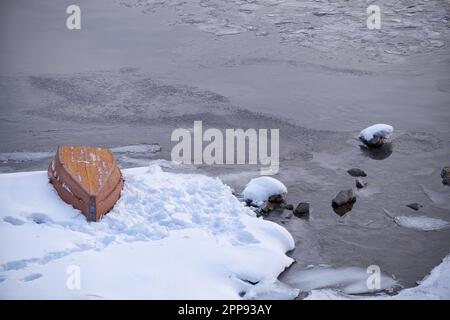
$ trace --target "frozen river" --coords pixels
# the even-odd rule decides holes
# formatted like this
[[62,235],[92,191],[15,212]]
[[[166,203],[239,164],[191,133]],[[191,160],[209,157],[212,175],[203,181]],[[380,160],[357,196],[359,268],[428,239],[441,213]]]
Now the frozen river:
[[[195,120],[201,120],[206,128],[280,128],[280,172],[276,177],[289,188],[288,203],[310,202],[312,210],[309,219],[285,218],[284,212],[273,212],[267,218],[283,225],[296,239],[296,249],[290,254],[297,261],[280,279],[295,286],[319,265],[327,265],[332,270],[364,270],[371,265],[379,265],[384,274],[395,277],[401,285],[409,287],[424,276],[450,252],[450,229],[426,232],[402,228],[386,219],[383,208],[397,215],[423,215],[450,221],[450,189],[441,184],[440,169],[450,161],[450,5],[448,1],[378,1],[382,14],[382,29],[370,31],[366,27],[366,3],[343,1],[206,1],[143,1],[139,0],[107,1],[76,1],[82,11],[82,29],[69,31],[65,28],[66,4],[57,5],[50,1],[6,1],[0,2],[0,171],[5,172],[47,169],[49,155],[61,144],[91,144],[113,147],[141,144],[140,153],[119,149],[117,153],[122,167],[146,166],[148,159],[170,159],[170,133],[177,128],[191,128]],[[395,129],[392,151],[376,156],[360,150],[357,134],[361,129],[378,122],[392,124]],[[331,200],[339,190],[354,187],[354,179],[345,172],[352,167],[360,167],[368,173],[369,186],[358,194],[358,199],[352,211],[340,218],[331,208]],[[201,166],[191,170],[219,177],[239,192],[258,171],[254,166],[216,167]],[[404,205],[418,201],[424,207],[416,213]]]

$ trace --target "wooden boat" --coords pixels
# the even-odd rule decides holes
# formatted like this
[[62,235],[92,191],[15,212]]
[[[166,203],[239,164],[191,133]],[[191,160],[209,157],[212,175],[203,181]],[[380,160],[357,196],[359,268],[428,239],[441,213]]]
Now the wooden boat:
[[121,172],[117,165],[111,150],[102,148],[83,146],[60,146],[48,169],[48,174],[50,181],[53,185],[61,198],[67,203],[80,210],[86,217],[88,221],[99,221],[103,215],[110,211],[119,198],[123,185],[123,180]]

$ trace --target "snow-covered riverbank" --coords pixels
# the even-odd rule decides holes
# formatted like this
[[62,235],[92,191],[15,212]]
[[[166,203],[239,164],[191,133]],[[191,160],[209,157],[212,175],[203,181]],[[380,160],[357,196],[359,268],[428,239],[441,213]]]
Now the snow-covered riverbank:
[[[294,248],[294,243],[290,234],[283,228],[274,223],[258,218],[232,195],[231,189],[219,180],[200,175],[166,173],[156,166],[123,170],[126,183],[121,198],[112,211],[99,223],[87,223],[84,217],[60,199],[49,182],[44,171],[0,175],[0,240],[3,244],[0,256],[0,298],[32,298],[37,299],[60,298],[66,299],[107,298],[185,298],[189,299],[204,298],[237,299],[249,292],[253,298],[266,293],[280,290],[276,280],[278,275],[294,261],[284,253]],[[80,273],[80,290],[70,290],[70,282],[78,269]],[[281,297],[293,299],[299,291],[285,288],[281,292]],[[254,291],[252,283],[264,283]]]

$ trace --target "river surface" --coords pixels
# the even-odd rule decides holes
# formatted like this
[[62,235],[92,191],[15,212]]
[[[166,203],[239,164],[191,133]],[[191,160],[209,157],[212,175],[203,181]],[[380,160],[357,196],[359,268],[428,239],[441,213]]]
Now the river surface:
[[[382,11],[382,30],[367,30],[365,5],[346,1],[285,1],[271,0],[237,1],[228,0],[166,1],[125,0],[77,1],[82,11],[82,30],[67,30],[65,25],[67,1],[5,0],[0,6],[0,172],[45,170],[58,144],[88,144],[116,148],[116,154],[122,167],[146,166],[149,160],[170,159],[172,131],[177,128],[192,128],[195,120],[202,120],[204,128],[231,128],[280,129],[280,171],[275,177],[288,186],[288,203],[309,202],[312,210],[308,218],[288,217],[287,212],[276,211],[265,217],[284,226],[295,237],[296,247],[290,254],[297,262],[280,276],[281,280],[304,291],[321,286],[341,287],[340,281],[302,283],[312,270],[325,267],[337,271],[333,277],[345,280],[350,267],[365,271],[369,265],[378,265],[386,276],[395,278],[400,286],[412,287],[450,252],[450,229],[426,232],[399,227],[385,216],[384,209],[394,215],[425,216],[450,221],[450,188],[443,185],[439,176],[443,165],[450,165],[450,5],[448,1],[378,1]],[[183,169],[219,177],[239,193],[251,178],[258,176],[258,166],[202,166]],[[362,149],[356,137],[361,129],[379,122],[391,124],[395,129],[391,148],[375,155]],[[369,187],[357,192],[357,201],[352,210],[342,217],[334,213],[330,200],[342,189],[354,188],[356,180],[345,172],[354,166],[367,171]],[[423,207],[417,213],[404,205],[419,202]]]

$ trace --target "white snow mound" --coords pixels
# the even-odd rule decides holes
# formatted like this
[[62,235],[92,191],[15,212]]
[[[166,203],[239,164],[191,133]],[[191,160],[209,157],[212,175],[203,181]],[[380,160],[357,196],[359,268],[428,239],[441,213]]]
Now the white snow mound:
[[385,124],[376,124],[369,127],[368,127],[361,131],[358,137],[368,141],[372,140],[374,137],[378,137],[389,138],[392,134],[394,130],[392,126]]
[[[218,179],[200,175],[163,172],[158,165],[148,168],[123,169],[125,184],[121,197],[115,207],[99,222],[88,223],[81,213],[62,201],[48,180],[46,171],[0,174],[0,242],[4,244],[0,253],[0,299],[206,299],[239,299],[254,288],[251,283],[276,283],[277,276],[294,261],[284,253],[294,248],[294,242],[290,234],[283,228],[274,223],[258,218],[232,195],[231,189]],[[260,295],[266,297],[271,294],[258,291]],[[277,296],[281,295],[279,287],[276,291]],[[268,292],[275,289],[267,287]],[[286,294],[293,295],[289,289]]]
[[268,199],[271,195],[287,194],[287,189],[285,185],[277,179],[266,176],[255,178],[248,183],[242,193],[242,196],[246,199],[250,200],[256,204],[260,204]]

